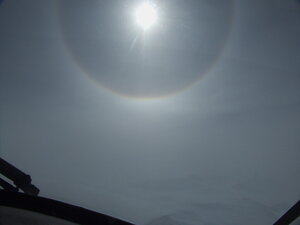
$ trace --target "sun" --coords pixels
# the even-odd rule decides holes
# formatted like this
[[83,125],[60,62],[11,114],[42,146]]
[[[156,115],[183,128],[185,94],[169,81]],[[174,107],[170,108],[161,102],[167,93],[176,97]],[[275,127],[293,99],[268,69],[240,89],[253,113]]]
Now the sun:
[[147,2],[143,3],[139,6],[136,8],[135,15],[136,22],[143,30],[147,30],[154,25],[157,21],[157,10],[155,5],[151,3]]

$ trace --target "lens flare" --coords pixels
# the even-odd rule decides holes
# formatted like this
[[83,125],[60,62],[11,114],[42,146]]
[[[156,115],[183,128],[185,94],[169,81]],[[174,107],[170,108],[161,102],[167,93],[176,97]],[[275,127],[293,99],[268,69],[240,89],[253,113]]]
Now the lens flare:
[[136,9],[135,14],[135,18],[137,23],[143,30],[147,30],[157,22],[157,11],[155,5],[154,5],[150,3],[143,3]]

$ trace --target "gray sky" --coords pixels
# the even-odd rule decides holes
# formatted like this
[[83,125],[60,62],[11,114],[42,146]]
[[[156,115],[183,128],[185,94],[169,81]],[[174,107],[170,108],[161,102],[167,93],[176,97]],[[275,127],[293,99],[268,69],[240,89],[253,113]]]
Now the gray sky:
[[35,185],[41,189],[41,195],[81,206],[135,223],[157,225],[170,223],[184,225],[223,224],[271,224],[300,198],[299,162],[300,130],[300,63],[300,2],[295,0],[242,0],[238,1],[218,0],[166,0],[159,2],[158,23],[143,33],[134,22],[134,8],[142,1],[135,0],[113,1],[52,1],[28,0],[24,1],[6,0],[0,6],[0,153],[2,157],[31,175]]

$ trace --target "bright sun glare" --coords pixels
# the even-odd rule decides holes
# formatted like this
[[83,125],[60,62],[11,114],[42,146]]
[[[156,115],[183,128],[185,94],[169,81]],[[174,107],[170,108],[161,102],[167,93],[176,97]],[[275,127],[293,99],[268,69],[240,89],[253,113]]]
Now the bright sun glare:
[[136,21],[139,26],[145,30],[149,29],[150,27],[156,23],[157,19],[157,13],[155,5],[150,3],[145,2],[145,3],[142,4],[136,9],[135,14]]

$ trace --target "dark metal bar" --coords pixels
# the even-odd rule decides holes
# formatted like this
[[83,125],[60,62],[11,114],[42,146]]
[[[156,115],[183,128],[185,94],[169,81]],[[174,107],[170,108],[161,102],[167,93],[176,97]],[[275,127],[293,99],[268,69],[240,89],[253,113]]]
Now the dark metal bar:
[[18,190],[19,189],[15,187],[6,181],[1,178],[0,179],[0,185],[3,189],[8,191],[17,192]]
[[31,195],[38,195],[39,191],[39,189],[35,187],[35,186],[31,184],[31,177],[7,162],[1,158],[0,159],[0,173],[2,174],[9,179],[12,180],[15,185],[19,188],[24,191],[24,193]]
[[300,216],[300,201],[298,201],[295,205],[290,208],[278,221],[273,224],[275,225],[288,225],[290,224]]

